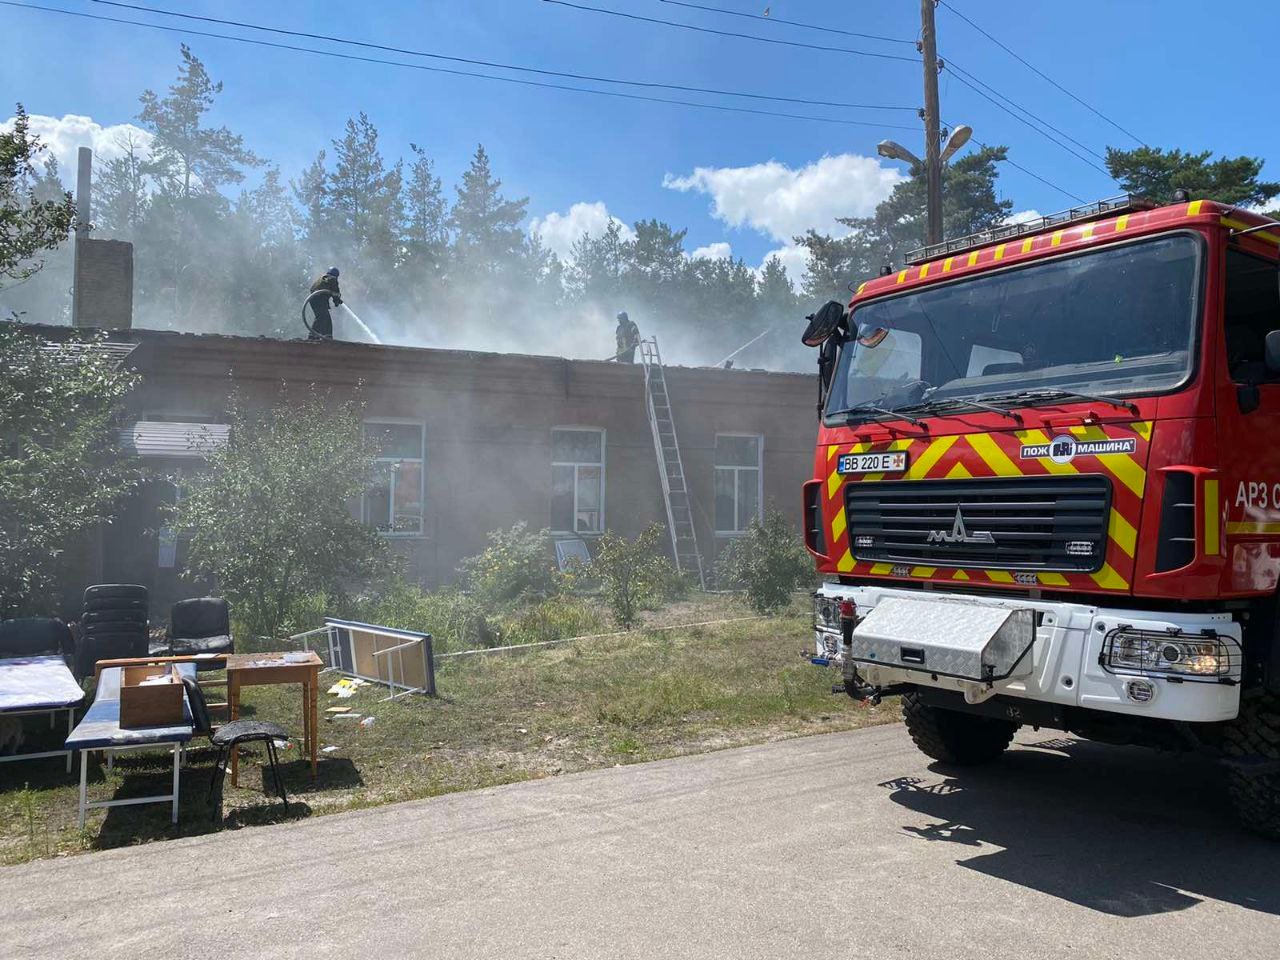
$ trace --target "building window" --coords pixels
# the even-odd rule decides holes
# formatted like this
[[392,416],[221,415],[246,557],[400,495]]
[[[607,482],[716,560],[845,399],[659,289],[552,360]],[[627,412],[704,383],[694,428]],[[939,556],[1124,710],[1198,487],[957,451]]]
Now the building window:
[[763,438],[758,436],[728,435],[717,435],[715,449],[715,528],[718,535],[734,536],[746,532],[753,519],[760,518],[762,495],[762,456]]
[[551,527],[556,533],[597,534],[604,531],[604,455],[605,435],[603,430],[595,429],[562,428],[552,430],[552,482]]
[[424,481],[424,428],[422,424],[386,421],[372,421],[365,424],[366,434],[375,442],[377,450],[373,486],[364,496],[362,511],[363,521],[381,532],[393,535],[420,535],[423,531]]

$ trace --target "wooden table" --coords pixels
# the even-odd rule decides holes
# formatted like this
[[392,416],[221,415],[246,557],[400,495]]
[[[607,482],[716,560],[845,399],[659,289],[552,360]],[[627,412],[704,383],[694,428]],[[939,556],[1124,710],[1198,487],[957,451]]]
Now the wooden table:
[[[318,675],[324,664],[314,651],[307,651],[308,659],[296,662],[284,660],[284,653],[228,654],[226,664],[229,716],[233,720],[238,718],[241,687],[257,685],[276,685],[297,683],[302,686],[304,747],[310,758],[312,779],[316,778],[318,753]],[[233,749],[231,757],[232,785],[238,785],[238,762],[237,751]]]

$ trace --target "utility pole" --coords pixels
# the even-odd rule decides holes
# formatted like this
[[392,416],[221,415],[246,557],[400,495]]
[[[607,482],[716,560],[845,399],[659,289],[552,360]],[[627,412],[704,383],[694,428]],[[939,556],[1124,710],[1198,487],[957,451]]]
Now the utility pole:
[[921,37],[920,50],[923,58],[924,100],[925,169],[927,188],[927,244],[938,244],[943,238],[941,181],[942,165],[940,156],[941,146],[935,18],[935,0],[921,0]]

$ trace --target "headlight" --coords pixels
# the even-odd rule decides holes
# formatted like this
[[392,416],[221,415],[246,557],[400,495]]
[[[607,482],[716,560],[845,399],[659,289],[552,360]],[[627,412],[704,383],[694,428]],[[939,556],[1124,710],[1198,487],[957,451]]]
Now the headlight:
[[1108,634],[1104,642],[1102,665],[1109,670],[1134,671],[1145,673],[1175,674],[1188,678],[1214,679],[1233,676],[1239,665],[1240,651],[1236,644],[1212,634],[1195,635],[1141,630],[1121,627]]

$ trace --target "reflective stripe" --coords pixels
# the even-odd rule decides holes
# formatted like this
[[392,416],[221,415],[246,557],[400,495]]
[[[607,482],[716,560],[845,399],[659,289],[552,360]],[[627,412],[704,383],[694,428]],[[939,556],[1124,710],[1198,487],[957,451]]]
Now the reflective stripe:
[[995,476],[1022,476],[1023,472],[1005,453],[999,446],[990,434],[976,434],[966,437],[969,444],[992,471]]
[[1109,536],[1129,557],[1133,557],[1136,546],[1136,528],[1114,508],[1111,509]]
[[1201,211],[1203,200],[1194,200],[1189,203],[1187,207],[1186,214],[1188,217],[1193,216],[1197,216]]
[[1204,491],[1204,552],[1206,556],[1218,556],[1220,552],[1220,528],[1219,480],[1206,478],[1203,485]]
[[1123,232],[1127,227],[1129,219],[1129,214],[1124,214],[1117,218],[1115,226],[1115,232]]
[[915,462],[909,466],[905,479],[920,479],[924,478],[941,457],[945,454],[959,437],[952,435],[932,441]]

